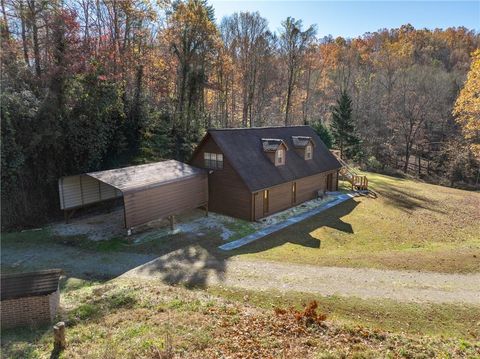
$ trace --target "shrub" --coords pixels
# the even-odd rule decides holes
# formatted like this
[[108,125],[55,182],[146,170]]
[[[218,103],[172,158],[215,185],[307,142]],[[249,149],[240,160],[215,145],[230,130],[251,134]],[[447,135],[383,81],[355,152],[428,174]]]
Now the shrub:
[[78,307],[71,313],[70,318],[72,321],[89,319],[93,317],[98,314],[100,310],[98,306],[93,304],[88,303],[84,303],[86,304],[83,304]]
[[121,291],[113,294],[108,297],[106,301],[107,305],[109,309],[127,308],[131,308],[136,304],[137,300],[135,296],[132,291],[128,290],[123,290]]
[[378,171],[382,169],[382,164],[377,160],[375,156],[371,156],[367,159],[366,163],[367,167],[369,170]]

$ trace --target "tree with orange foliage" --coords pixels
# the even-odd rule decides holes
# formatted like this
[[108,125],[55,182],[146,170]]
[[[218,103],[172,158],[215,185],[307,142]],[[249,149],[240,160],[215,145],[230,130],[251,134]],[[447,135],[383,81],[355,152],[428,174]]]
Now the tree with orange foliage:
[[480,50],[476,50],[472,55],[472,61],[469,73],[468,73],[466,82],[455,103],[453,114],[455,117],[458,124],[462,127],[462,131],[466,140],[470,143],[470,147],[475,157],[480,161]]

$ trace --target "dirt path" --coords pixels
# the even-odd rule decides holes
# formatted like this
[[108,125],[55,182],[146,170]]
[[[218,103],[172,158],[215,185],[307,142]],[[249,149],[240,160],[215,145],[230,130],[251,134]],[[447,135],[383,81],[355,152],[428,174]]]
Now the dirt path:
[[423,272],[327,267],[272,262],[249,261],[237,259],[231,259],[226,262],[220,262],[204,256],[200,253],[190,253],[188,262],[183,260],[173,252],[129,271],[124,275],[156,278],[168,281],[211,286],[218,285],[256,290],[272,290],[305,292],[323,295],[353,296],[366,299],[371,298],[386,298],[406,302],[462,303],[480,305],[480,274],[447,274]]

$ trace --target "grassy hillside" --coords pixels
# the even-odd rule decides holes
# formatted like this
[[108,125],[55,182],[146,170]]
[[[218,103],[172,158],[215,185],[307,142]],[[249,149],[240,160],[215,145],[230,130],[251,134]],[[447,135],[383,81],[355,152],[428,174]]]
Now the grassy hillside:
[[[277,295],[270,293],[243,292],[224,288],[212,288],[208,292],[168,286],[150,281],[118,279],[102,284],[97,284],[70,279],[62,286],[62,317],[66,322],[67,348],[61,358],[163,358],[180,357],[197,358],[238,357],[336,358],[349,357],[369,358],[386,357],[473,357],[480,354],[478,323],[480,319],[480,310],[473,306],[397,304],[386,301],[364,301],[356,299],[322,298],[299,294]],[[52,349],[52,333],[50,327],[2,331],[2,358],[48,358]],[[312,313],[303,313],[303,303],[316,298],[320,304],[315,314],[327,314],[316,323]]]
[[236,253],[253,258],[314,264],[318,265],[420,270],[444,272],[472,272],[480,270],[480,193],[465,191],[371,173],[367,173],[370,183],[370,188],[376,193],[377,198],[361,197],[353,199],[310,219],[240,249]]
[[[478,272],[480,268],[480,194],[430,185],[408,180],[373,174],[368,174],[376,198],[362,197],[351,200],[298,224],[232,252],[223,252],[216,247],[224,242],[217,230],[204,231],[201,236],[190,233],[180,233],[170,236],[158,236],[152,231],[152,239],[135,244],[122,237],[95,243],[83,237],[57,237],[48,229],[2,235],[2,271],[21,271],[62,265],[70,277],[62,286],[61,312],[58,318],[67,321],[67,350],[61,355],[65,358],[122,358],[219,357],[224,356],[328,358],[355,357],[369,358],[386,357],[478,357],[480,353],[480,307],[468,305],[403,303],[380,299],[366,300],[350,297],[322,296],[295,292],[251,291],[216,286],[204,289],[189,290],[179,286],[167,286],[157,279],[148,280],[120,278],[102,283],[85,281],[71,277],[92,278],[101,281],[115,277],[158,256],[174,251],[180,259],[194,263],[199,255],[227,266],[230,257],[238,257],[319,265],[425,270],[444,272]],[[6,358],[48,358],[52,349],[51,327],[2,331],[1,355]],[[311,325],[311,319],[299,312],[311,299],[319,303],[318,313],[326,314],[327,320]],[[235,238],[250,232],[252,228],[248,222],[236,221],[229,224]]]

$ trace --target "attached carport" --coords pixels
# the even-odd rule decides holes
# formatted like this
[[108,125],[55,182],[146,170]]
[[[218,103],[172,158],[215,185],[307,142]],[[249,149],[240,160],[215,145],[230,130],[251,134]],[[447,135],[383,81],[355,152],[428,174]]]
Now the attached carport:
[[104,171],[94,172],[59,178],[60,207],[67,213],[84,206],[116,198],[123,197],[125,228],[129,229],[156,219],[169,218],[173,224],[173,216],[185,211],[203,206],[208,212],[208,176],[206,171],[174,160],[159,162]]

